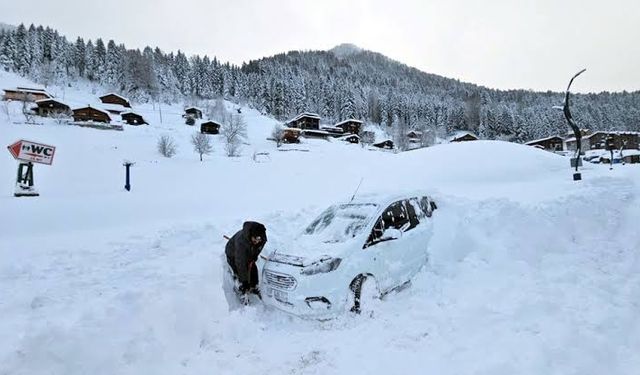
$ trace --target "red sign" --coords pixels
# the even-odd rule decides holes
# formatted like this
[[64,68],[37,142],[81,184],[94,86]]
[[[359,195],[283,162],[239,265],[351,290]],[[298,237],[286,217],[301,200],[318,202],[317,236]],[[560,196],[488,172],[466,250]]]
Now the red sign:
[[55,152],[55,147],[38,143],[28,141],[24,140],[20,140],[7,147],[14,158],[19,160],[44,164],[51,165],[52,163]]

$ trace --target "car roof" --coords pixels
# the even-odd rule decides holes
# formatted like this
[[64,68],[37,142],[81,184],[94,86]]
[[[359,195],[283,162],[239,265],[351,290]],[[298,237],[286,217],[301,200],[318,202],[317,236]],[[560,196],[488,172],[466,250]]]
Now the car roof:
[[340,202],[336,202],[339,204],[376,204],[385,207],[396,201],[400,200],[426,196],[428,197],[430,196],[423,191],[409,191],[411,192],[393,193],[367,193],[355,196],[354,199]]

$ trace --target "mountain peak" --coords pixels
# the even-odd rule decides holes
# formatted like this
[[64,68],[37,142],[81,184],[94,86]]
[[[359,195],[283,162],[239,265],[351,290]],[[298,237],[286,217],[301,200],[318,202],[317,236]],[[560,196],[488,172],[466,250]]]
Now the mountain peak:
[[343,57],[353,55],[363,51],[363,49],[359,47],[354,44],[348,43],[344,43],[335,47],[330,50],[335,56],[339,57]]

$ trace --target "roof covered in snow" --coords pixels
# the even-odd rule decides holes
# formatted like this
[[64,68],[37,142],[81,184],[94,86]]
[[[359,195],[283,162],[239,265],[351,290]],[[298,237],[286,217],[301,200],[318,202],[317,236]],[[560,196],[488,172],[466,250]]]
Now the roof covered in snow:
[[562,137],[555,135],[556,136],[551,136],[539,139],[529,141],[525,143],[525,145],[529,145],[533,144],[550,140],[556,138],[560,138],[558,139],[562,140]]
[[344,120],[336,124],[335,126],[338,126],[352,122],[358,123],[362,124],[363,122],[363,121],[355,119],[346,119],[348,120]]
[[89,105],[87,106],[76,108],[75,108],[71,111],[78,111],[83,109],[87,109],[87,108],[95,110],[104,114],[110,117],[111,114],[105,110],[101,109],[102,108],[93,107]]
[[298,120],[304,117],[312,118],[320,120],[321,118],[318,114],[314,113],[306,112],[304,112],[291,119],[286,121],[286,123],[290,123]]
[[117,104],[104,103],[100,105],[104,110],[108,111],[121,112],[119,113],[125,112],[129,112],[130,108],[125,107],[121,105]]
[[456,132],[449,136],[448,140],[451,141],[461,138],[467,135],[469,135],[477,139],[479,139],[477,135],[476,136],[473,132],[467,131],[456,131]]
[[104,98],[108,96],[115,96],[125,101],[130,103],[129,99],[121,95],[111,92],[109,93],[107,93],[99,97],[100,99]]

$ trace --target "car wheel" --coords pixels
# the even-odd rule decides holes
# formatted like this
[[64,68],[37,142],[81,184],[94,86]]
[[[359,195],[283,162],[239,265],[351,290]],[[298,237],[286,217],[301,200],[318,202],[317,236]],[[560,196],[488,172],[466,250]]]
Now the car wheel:
[[375,279],[371,276],[360,275],[352,281],[350,288],[352,292],[351,305],[350,311],[357,314],[365,313],[365,315],[370,315],[373,311],[374,306],[376,305],[380,298],[380,294]]

